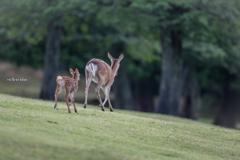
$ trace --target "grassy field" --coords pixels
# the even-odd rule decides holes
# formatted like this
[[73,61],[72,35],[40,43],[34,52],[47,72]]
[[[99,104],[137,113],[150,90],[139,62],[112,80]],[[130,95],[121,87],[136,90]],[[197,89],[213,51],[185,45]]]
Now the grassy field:
[[85,110],[82,104],[77,104],[78,114],[74,113],[73,107],[71,105],[71,114],[68,113],[64,103],[58,103],[58,110],[53,109],[53,102],[23,98],[0,94],[0,160],[19,159],[17,160],[40,159],[46,160],[49,159],[94,159],[99,160],[132,159],[136,160],[147,159],[214,159],[218,160],[223,159],[240,159],[240,131],[222,128],[190,120],[156,114],[152,114],[129,111],[116,110],[112,114],[107,107],[105,112],[102,112],[99,107],[88,106]]

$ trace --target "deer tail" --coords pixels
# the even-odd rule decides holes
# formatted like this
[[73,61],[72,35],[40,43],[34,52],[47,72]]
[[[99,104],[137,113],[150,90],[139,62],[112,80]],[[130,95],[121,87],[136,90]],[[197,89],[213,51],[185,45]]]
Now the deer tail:
[[57,76],[57,77],[56,81],[59,86],[63,87],[64,83],[63,78],[62,76]]
[[85,68],[90,72],[91,72],[94,77],[95,77],[97,69],[97,65],[93,63],[91,63]]

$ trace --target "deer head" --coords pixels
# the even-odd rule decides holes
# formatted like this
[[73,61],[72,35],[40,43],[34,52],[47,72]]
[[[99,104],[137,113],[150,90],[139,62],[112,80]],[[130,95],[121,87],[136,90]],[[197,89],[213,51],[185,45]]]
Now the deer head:
[[115,73],[116,76],[118,69],[119,69],[121,60],[125,57],[123,56],[125,55],[121,54],[118,59],[113,58],[109,52],[108,51],[108,56],[111,61],[111,67],[112,69]]
[[78,69],[76,67],[75,72],[70,68],[69,69],[70,73],[72,74],[72,78],[76,80],[77,77],[77,80],[80,80],[80,74]]

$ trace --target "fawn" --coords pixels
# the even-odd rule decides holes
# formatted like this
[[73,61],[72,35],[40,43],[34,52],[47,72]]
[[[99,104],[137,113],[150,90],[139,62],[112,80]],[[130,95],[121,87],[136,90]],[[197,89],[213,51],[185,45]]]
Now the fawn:
[[[110,66],[106,63],[103,61],[99,59],[91,59],[87,64],[85,70],[86,82],[85,95],[85,99],[84,108],[88,107],[87,106],[87,100],[89,87],[91,83],[91,81],[93,81],[98,84],[97,85],[95,92],[100,103],[100,105],[103,112],[105,110],[104,107],[104,106],[107,100],[108,100],[109,106],[110,111],[113,112],[113,109],[110,100],[109,96],[110,90],[117,72],[120,66],[120,62],[123,58],[124,56],[125,55],[121,54],[118,59],[114,59],[108,52],[108,56],[111,61],[111,66]],[[105,99],[103,103],[102,102],[99,91],[101,87],[105,95]]]
[[[55,93],[55,101],[54,110],[57,106],[57,97],[59,93],[61,93],[62,90],[66,90],[65,96],[64,100],[65,99],[68,109],[68,112],[71,113],[70,108],[69,108],[72,102],[74,105],[74,109],[76,114],[77,112],[77,110],[75,104],[75,94],[78,88],[78,80],[80,80],[80,74],[77,68],[76,67],[75,72],[70,68],[69,70],[72,75],[72,78],[71,78],[67,76],[57,76],[56,83],[57,81],[57,87]],[[68,99],[68,95],[71,100],[71,101],[69,104]]]

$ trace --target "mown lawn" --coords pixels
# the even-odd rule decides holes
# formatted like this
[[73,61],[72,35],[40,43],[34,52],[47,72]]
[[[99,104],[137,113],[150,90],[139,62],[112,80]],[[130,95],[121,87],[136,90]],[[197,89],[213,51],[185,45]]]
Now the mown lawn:
[[53,110],[54,102],[23,98],[0,94],[0,160],[4,160],[15,159],[19,160],[38,159],[42,160],[53,159],[94,159],[99,160],[132,159],[136,160],[149,159],[201,159],[214,159],[218,160],[223,159],[240,159],[240,131],[222,128],[211,125],[185,119],[157,114],[152,114],[129,111],[115,110],[112,114],[107,107],[105,112],[102,112],[99,107],[88,106],[85,110],[82,104],[77,104],[78,114],[74,113],[73,107],[71,105],[71,114],[68,113],[65,103],[58,103],[58,110]]

